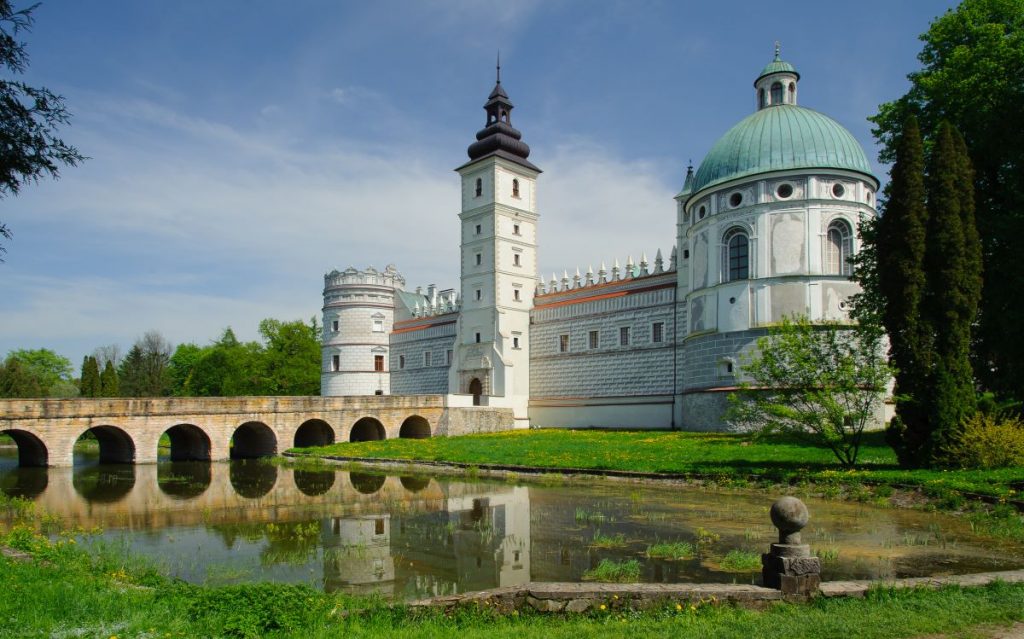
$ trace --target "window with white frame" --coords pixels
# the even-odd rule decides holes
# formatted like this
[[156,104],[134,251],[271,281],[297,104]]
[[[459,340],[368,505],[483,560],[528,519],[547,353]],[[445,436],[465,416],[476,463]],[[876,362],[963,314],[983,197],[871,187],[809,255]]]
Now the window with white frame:
[[733,281],[745,279],[749,279],[749,241],[746,231],[740,228],[731,228],[723,238],[722,255],[723,261],[723,281]]
[[339,321],[338,319],[334,319],[333,321],[332,319],[332,331],[335,332],[335,333],[339,331]]
[[558,344],[559,352],[568,352],[569,348],[569,334],[563,334],[558,336]]
[[599,330],[591,330],[589,332],[588,345],[591,350],[599,348]]
[[521,267],[521,254],[517,252],[513,254],[513,265],[517,267]]
[[372,331],[376,333],[384,332],[384,324],[383,319],[374,318],[372,322]]
[[620,346],[628,346],[630,342],[630,327],[624,326],[619,328],[619,332]]
[[404,369],[405,367],[405,356],[403,355],[399,355],[399,369]]
[[480,253],[476,253],[475,256],[475,264],[478,266],[482,265],[482,254]]
[[340,370],[340,355],[336,354],[332,356],[331,365],[331,371],[336,372]]
[[449,366],[451,365],[453,356],[453,350],[449,348],[446,352],[446,365]]
[[518,302],[522,301],[521,298],[521,290],[518,288],[514,288],[513,291],[513,297],[514,301]]
[[844,220],[835,220],[829,225],[826,235],[824,268],[825,266],[825,274],[842,275],[852,275],[852,266],[850,259],[852,255],[852,231],[850,225]]
[[664,341],[664,322],[656,322],[652,324],[652,342],[656,343],[660,343]]
[[432,354],[431,351],[425,351],[424,354],[423,363],[424,367],[427,367],[431,366],[431,358]]

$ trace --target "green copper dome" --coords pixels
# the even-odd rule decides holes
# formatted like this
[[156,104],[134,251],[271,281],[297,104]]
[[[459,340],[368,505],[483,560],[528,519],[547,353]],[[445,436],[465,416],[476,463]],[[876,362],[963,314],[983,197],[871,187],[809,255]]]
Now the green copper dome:
[[776,73],[781,73],[785,72],[795,74],[799,80],[799,74],[793,65],[776,57],[773,61],[768,64],[761,72],[755,82],[765,76]]
[[877,182],[862,148],[849,131],[830,118],[815,111],[794,105],[783,104],[764,108],[747,117],[731,129],[714,145],[701,164],[695,176],[691,192],[695,194],[705,188],[734,179],[767,172],[797,169],[843,169],[862,173]]

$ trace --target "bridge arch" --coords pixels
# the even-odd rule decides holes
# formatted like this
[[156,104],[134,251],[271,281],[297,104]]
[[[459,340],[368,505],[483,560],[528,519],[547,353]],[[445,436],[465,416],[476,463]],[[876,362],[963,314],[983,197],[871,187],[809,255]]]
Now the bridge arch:
[[351,442],[369,441],[386,440],[386,432],[382,423],[374,417],[363,417],[356,422],[352,427],[349,438]]
[[427,419],[419,415],[411,415],[402,422],[399,433],[400,438],[422,439],[431,437],[431,426]]
[[275,455],[277,451],[277,437],[273,430],[263,422],[255,421],[250,421],[242,424],[235,430],[232,436],[231,451],[231,459],[249,459]]
[[335,434],[334,430],[329,423],[321,419],[314,418],[304,421],[296,431],[293,443],[294,447],[301,448],[315,446],[323,446],[335,443]]
[[236,492],[239,496],[250,499],[258,499],[269,493],[276,484],[278,476],[278,469],[276,465],[248,460],[231,462],[229,469],[229,481]]
[[115,503],[125,498],[134,489],[136,481],[136,467],[133,463],[103,468],[96,464],[75,468],[72,473],[72,484],[76,492],[86,501],[90,503]]
[[312,470],[305,470],[295,469],[293,473],[294,482],[298,490],[307,496],[314,497],[322,495],[326,493],[332,488],[335,481],[336,473],[331,470],[320,471]]
[[361,494],[369,495],[377,492],[384,486],[386,479],[385,475],[352,472],[350,475],[350,481],[354,489]]
[[201,495],[209,488],[212,482],[212,465],[201,461],[171,461],[157,463],[157,483],[160,490],[169,497],[173,499],[192,499]]
[[10,436],[17,446],[18,452],[19,466],[28,467],[44,467],[48,465],[48,451],[44,442],[36,435],[30,431],[17,429],[2,430],[0,433]]
[[211,457],[211,443],[208,434],[199,427],[192,424],[184,423],[172,426],[163,432],[170,438],[170,461],[209,461]]
[[95,437],[99,450],[99,463],[119,463],[130,464],[134,463],[136,455],[136,445],[130,434],[121,428],[113,425],[99,425],[85,430],[75,441],[79,440],[88,433]]

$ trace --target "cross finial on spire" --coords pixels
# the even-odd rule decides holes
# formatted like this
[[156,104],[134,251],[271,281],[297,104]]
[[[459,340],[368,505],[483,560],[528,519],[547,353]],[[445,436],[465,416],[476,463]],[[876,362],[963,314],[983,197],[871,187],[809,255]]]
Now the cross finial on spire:
[[500,72],[501,68],[500,63],[500,48],[497,52],[496,75],[496,84],[500,84],[501,81],[500,76]]
[[780,60],[780,53],[781,47],[780,43],[777,39],[774,44],[775,45],[775,49],[774,56],[776,61]]

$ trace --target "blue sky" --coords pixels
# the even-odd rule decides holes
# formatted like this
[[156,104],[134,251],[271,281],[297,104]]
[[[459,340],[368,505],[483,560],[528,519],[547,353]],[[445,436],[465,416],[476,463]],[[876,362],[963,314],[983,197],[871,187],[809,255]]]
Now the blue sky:
[[147,330],[157,329],[173,342],[207,343],[231,325],[242,339],[254,339],[260,318],[297,319],[319,315],[323,274],[336,267],[396,264],[412,288],[418,285],[458,286],[458,167],[484,118],[482,105],[493,84],[495,51],[501,50],[504,85],[516,106],[512,119],[534,151],[530,159],[544,170],[539,186],[541,274],[559,272],[672,249],[675,219],[674,200],[690,159],[697,165],[716,139],[754,109],[753,81],[781,40],[783,57],[801,71],[800,104],[824,112],[852,130],[874,162],[877,152],[866,119],[880,104],[905,92],[927,24],[955,3],[935,0],[735,2],[549,0],[374,2],[224,0],[47,0],[36,12],[36,27],[26,37],[31,58],[27,80],[64,94],[75,119],[62,135],[91,160],[0,202],[0,217],[16,233],[0,271],[0,354],[15,348],[51,347],[77,363],[96,347],[117,342],[125,349]]

